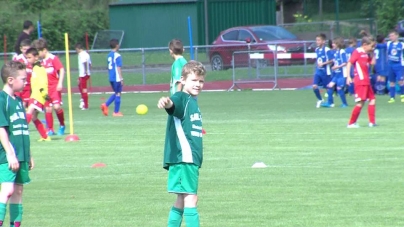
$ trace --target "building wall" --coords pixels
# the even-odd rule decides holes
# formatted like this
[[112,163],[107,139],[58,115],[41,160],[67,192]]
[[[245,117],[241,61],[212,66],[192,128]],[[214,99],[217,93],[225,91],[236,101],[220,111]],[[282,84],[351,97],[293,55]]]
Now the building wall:
[[191,16],[193,31],[193,42],[198,43],[197,17],[196,16],[197,9],[195,3],[163,3],[159,4],[146,4],[124,5],[118,5],[110,6],[110,30],[124,30],[125,34],[121,47],[124,48],[157,47],[167,46],[169,41],[174,38],[178,38],[182,40],[185,45],[189,45],[188,24],[187,17]]
[[[200,45],[211,44],[222,31],[231,27],[247,25],[276,25],[276,0],[207,0],[207,14],[205,11],[205,4],[204,0],[190,0],[187,2],[151,2],[139,4],[122,4],[110,5],[110,30],[125,30],[125,35],[121,47],[126,48],[151,47],[158,47],[167,46],[168,41],[174,38],[178,38],[182,40],[185,45],[189,45],[189,40],[187,18],[191,16],[192,23],[193,41],[194,45]],[[206,14],[208,18],[208,28],[206,34],[205,25],[205,18]]]

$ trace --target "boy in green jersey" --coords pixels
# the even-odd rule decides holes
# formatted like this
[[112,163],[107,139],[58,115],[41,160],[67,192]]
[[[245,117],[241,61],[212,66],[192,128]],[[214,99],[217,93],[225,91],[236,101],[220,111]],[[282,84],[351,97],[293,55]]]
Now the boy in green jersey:
[[176,193],[177,199],[169,214],[168,227],[180,227],[183,215],[185,218],[186,227],[199,227],[200,225],[198,212],[196,207],[198,198],[197,196],[199,172],[199,168],[201,168],[203,157],[202,130],[202,116],[196,98],[202,90],[205,81],[206,69],[200,62],[194,61],[190,61],[183,66],[181,77],[182,91],[177,92],[170,97],[162,97],[158,102],[158,108],[165,109],[168,114],[168,118],[166,132],[163,167],[168,170],[168,184],[167,188],[169,193]]
[[182,90],[182,85],[180,81],[181,79],[181,74],[183,66],[188,62],[185,59],[182,55],[184,50],[183,44],[180,40],[176,39],[173,39],[169,44],[169,50],[170,54],[174,60],[174,62],[172,65],[171,73],[170,90],[170,96],[177,92]]
[[21,99],[14,94],[23,90],[27,77],[24,64],[16,61],[12,61],[5,64],[1,70],[1,77],[4,84],[4,88],[0,93],[0,179],[1,186],[0,197],[0,226],[3,226],[6,213],[6,206],[9,202],[10,220],[10,227],[20,227],[23,213],[22,202],[23,185],[30,182],[29,171],[34,167],[34,163],[30,153],[30,142],[25,110]]

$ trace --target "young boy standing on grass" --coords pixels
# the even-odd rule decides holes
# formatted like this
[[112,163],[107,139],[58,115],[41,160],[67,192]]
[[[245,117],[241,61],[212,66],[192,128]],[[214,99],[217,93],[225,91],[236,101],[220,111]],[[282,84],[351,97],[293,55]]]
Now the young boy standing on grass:
[[108,68],[109,76],[109,80],[114,94],[112,94],[106,102],[101,105],[102,113],[106,116],[108,116],[108,108],[113,101],[115,106],[113,114],[114,117],[121,117],[124,115],[120,112],[121,96],[122,88],[123,84],[123,80],[121,68],[122,66],[122,56],[118,53],[119,47],[119,41],[116,39],[112,39],[110,42],[111,52],[108,54],[107,59]]
[[85,50],[84,52],[83,46],[79,43],[75,44],[75,49],[78,54],[78,66],[79,70],[78,87],[81,94],[80,107],[83,111],[88,109],[88,98],[87,83],[90,77],[90,71],[91,61],[90,56]]
[[65,73],[64,66],[56,55],[51,54],[48,50],[47,41],[41,37],[40,39],[34,41],[33,46],[39,51],[39,56],[42,60],[42,64],[45,68],[47,72],[48,78],[48,88],[49,100],[45,104],[45,110],[46,108],[45,117],[46,123],[48,130],[48,135],[55,135],[53,127],[53,120],[52,109],[54,109],[60,124],[59,130],[57,135],[64,135],[65,131],[64,112],[62,105],[62,99],[61,92],[63,88],[64,77]]
[[51,137],[47,135],[46,131],[42,123],[38,118],[39,112],[44,112],[44,108],[45,102],[49,99],[48,92],[48,81],[47,74],[45,68],[41,64],[38,51],[34,48],[29,48],[26,53],[29,64],[33,66],[31,81],[31,85],[32,91],[31,96],[27,110],[26,117],[28,125],[32,119],[35,126],[41,137],[38,141],[40,142],[47,141],[51,141]]
[[18,55],[13,58],[13,61],[18,61],[26,65],[27,79],[26,84],[22,92],[16,92],[15,94],[20,97],[23,101],[24,107],[27,108],[30,97],[31,89],[30,85],[30,81],[32,70],[32,65],[30,65],[27,61],[26,55],[26,51],[31,47],[31,41],[28,39],[24,39],[26,40],[22,40],[20,45],[20,49],[22,53]]
[[169,51],[171,56],[174,60],[174,62],[172,65],[171,75],[170,88],[170,95],[172,95],[178,91],[182,90],[181,78],[181,74],[183,66],[187,63],[186,59],[182,56],[184,50],[183,43],[179,40],[177,39],[173,39],[169,44]]
[[158,102],[157,106],[161,109],[165,109],[168,114],[168,118],[166,132],[163,167],[168,170],[168,184],[167,188],[169,193],[173,193],[177,195],[176,201],[170,211],[168,221],[168,227],[180,227],[184,215],[187,227],[200,227],[199,215],[197,209],[197,203],[198,199],[197,194],[198,188],[199,168],[201,168],[203,157],[202,130],[202,116],[196,98],[202,90],[204,84],[206,73],[206,69],[200,62],[194,61],[189,61],[183,68],[181,76],[182,91],[177,92],[170,97],[162,97]]
[[0,181],[1,185],[0,196],[0,226],[3,226],[6,213],[6,209],[7,203],[9,203],[10,219],[10,227],[20,227],[23,213],[22,201],[23,185],[30,182],[29,171],[35,166],[30,151],[30,141],[27,121],[25,118],[25,111],[21,99],[13,93],[22,91],[26,82],[26,76],[25,66],[22,62],[10,61],[3,66],[1,70],[1,77],[4,84],[3,90],[0,93]]

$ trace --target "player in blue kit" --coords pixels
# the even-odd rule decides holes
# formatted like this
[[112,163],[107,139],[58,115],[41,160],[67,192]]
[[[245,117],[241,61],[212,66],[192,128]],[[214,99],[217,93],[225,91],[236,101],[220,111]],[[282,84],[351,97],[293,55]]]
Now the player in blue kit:
[[106,102],[101,105],[101,109],[104,115],[108,117],[108,107],[113,101],[115,105],[113,115],[115,117],[121,117],[124,115],[120,112],[121,96],[122,89],[123,83],[123,79],[121,71],[122,63],[122,56],[118,53],[119,47],[119,41],[116,39],[112,39],[110,42],[111,52],[108,54],[107,59],[109,76],[109,80],[114,93],[109,98]]
[[315,70],[315,74],[313,80],[313,90],[318,100],[316,106],[318,109],[323,101],[319,89],[319,86],[325,86],[329,83],[330,79],[331,72],[330,65],[328,64],[332,63],[332,58],[330,50],[325,44],[326,42],[326,35],[322,34],[320,34],[316,36],[316,41],[317,47],[315,51],[316,51],[317,59],[317,65]]
[[404,44],[398,40],[399,37],[397,31],[393,31],[389,33],[389,39],[391,40],[386,43],[388,44],[377,44],[377,49],[385,45],[387,50],[387,58],[389,71],[388,74],[388,79],[390,83],[389,91],[390,97],[389,103],[395,103],[395,95],[396,91],[395,87],[397,82],[399,83],[401,96],[401,101],[404,102],[404,86],[403,67],[402,62],[403,64],[403,52]]
[[383,35],[378,35],[376,39],[378,45],[377,45],[375,50],[374,51],[374,57],[376,61],[374,68],[374,69],[376,76],[376,80],[374,88],[376,94],[382,95],[386,94],[386,77],[387,77],[389,73],[387,59],[387,47],[384,42],[385,38]]
[[332,44],[333,46],[334,53],[332,70],[333,72],[333,76],[331,82],[327,86],[328,102],[321,105],[324,107],[334,107],[334,102],[333,98],[334,88],[336,87],[338,95],[340,96],[342,103],[341,107],[348,107],[347,103],[344,89],[346,82],[346,76],[344,76],[346,69],[345,70],[347,63],[347,59],[344,48],[344,40],[341,38],[334,39]]
[[[346,53],[347,60],[349,60],[353,51],[357,48],[357,39],[355,38],[350,38],[348,42],[349,46],[345,49],[345,53]],[[354,95],[354,85],[352,82],[348,87],[348,91],[350,96]],[[350,73],[350,77],[353,81],[354,75],[354,67],[352,67],[349,73]]]

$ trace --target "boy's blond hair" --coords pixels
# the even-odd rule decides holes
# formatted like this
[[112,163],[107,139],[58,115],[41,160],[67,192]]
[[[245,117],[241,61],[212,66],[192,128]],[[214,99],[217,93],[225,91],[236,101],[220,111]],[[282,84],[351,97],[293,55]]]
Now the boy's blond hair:
[[183,45],[182,41],[178,39],[174,39],[172,40],[171,40],[169,44],[169,49],[174,53],[172,54],[178,55],[182,55],[183,53],[184,48]]
[[205,77],[206,75],[206,71],[205,67],[202,63],[197,61],[192,60],[183,66],[183,67],[181,75],[184,78],[182,79],[186,79],[188,76],[189,75],[193,73],[196,75]]
[[1,77],[4,84],[7,82],[7,78],[11,77],[15,78],[19,75],[18,74],[17,72],[22,70],[25,71],[26,67],[24,64],[18,61],[11,61],[4,64],[1,70]]

